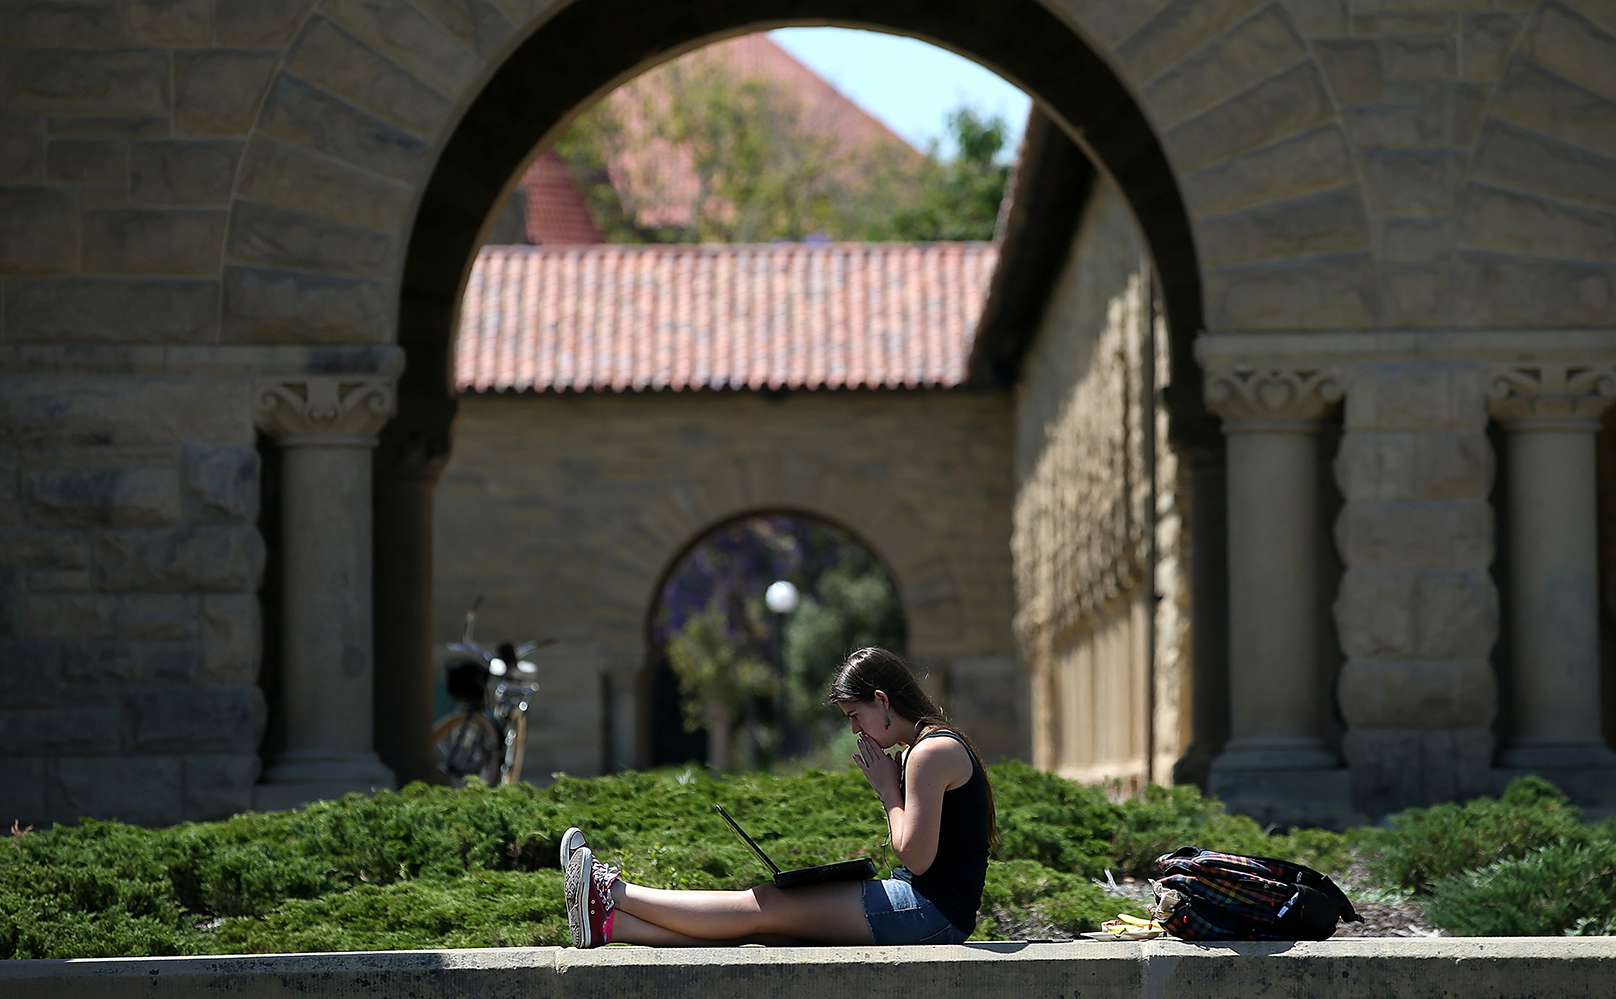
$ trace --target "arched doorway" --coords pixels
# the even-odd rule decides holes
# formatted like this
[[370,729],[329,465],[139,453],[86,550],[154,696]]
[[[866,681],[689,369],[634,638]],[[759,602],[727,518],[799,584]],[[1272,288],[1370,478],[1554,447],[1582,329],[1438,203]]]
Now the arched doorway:
[[[428,662],[430,642],[415,624],[430,617],[430,538],[432,477],[448,450],[448,428],[455,406],[449,387],[456,303],[488,217],[527,160],[582,107],[638,72],[711,41],[752,30],[796,24],[835,24],[907,34],[968,55],[1025,89],[1116,180],[1144,234],[1155,265],[1169,345],[1171,424],[1176,440],[1203,444],[1209,470],[1218,463],[1218,443],[1201,403],[1190,345],[1201,324],[1200,278],[1189,222],[1164,150],[1129,91],[1077,31],[1033,0],[979,9],[967,3],[942,7],[905,0],[873,7],[840,1],[727,3],[693,9],[643,8],[629,0],[590,0],[558,13],[516,46],[471,102],[446,142],[420,200],[404,261],[398,339],[410,358],[398,392],[398,415],[384,434],[376,465],[376,636],[378,661]],[[420,714],[397,683],[385,683],[377,670],[378,711],[396,718]],[[394,767],[409,771],[407,745],[383,754]],[[1218,647],[1219,626],[1203,630],[1209,647]],[[1208,565],[1207,579],[1215,586],[1221,572]],[[1215,475],[1204,478],[1212,489],[1221,488]]]
[[907,628],[896,581],[876,553],[845,529],[820,518],[794,513],[760,513],[729,521],[702,534],[672,561],[647,616],[647,659],[643,687],[644,763],[657,766],[696,761],[722,769],[753,768],[785,760],[834,756],[839,724],[822,706],[824,685],[844,656],[857,648],[875,644],[904,654]]

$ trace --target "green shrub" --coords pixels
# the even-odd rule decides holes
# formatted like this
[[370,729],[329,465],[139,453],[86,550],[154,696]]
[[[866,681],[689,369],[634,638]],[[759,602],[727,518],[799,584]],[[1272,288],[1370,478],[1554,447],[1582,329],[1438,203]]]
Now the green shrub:
[[1436,882],[1462,871],[1480,869],[1502,860],[1524,857],[1528,852],[1564,842],[1580,842],[1588,836],[1576,810],[1553,785],[1537,777],[1522,777],[1511,783],[1499,799],[1479,798],[1464,805],[1441,804],[1425,809],[1412,809],[1391,817],[1386,828],[1360,831],[1356,837],[1372,878],[1382,884],[1425,893]]
[[973,938],[981,940],[1068,937],[1099,928],[1100,923],[1124,912],[1143,917],[1147,913],[1135,902],[1110,896],[1086,878],[1050,869],[1034,861],[1016,860],[990,863],[984,891],[978,926]]
[[1609,935],[1616,932],[1616,840],[1601,837],[1587,842],[1559,844],[1477,870],[1449,875],[1436,882],[1424,904],[1425,917],[1434,925],[1464,936]]

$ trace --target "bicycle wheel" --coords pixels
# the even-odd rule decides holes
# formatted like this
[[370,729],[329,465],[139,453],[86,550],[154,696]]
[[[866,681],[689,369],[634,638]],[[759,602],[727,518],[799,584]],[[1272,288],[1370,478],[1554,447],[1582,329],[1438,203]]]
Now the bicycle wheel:
[[504,760],[501,769],[500,784],[514,784],[519,781],[525,752],[525,739],[526,727],[525,712],[516,711],[507,722],[504,745]]
[[453,787],[463,786],[466,777],[475,776],[492,785],[500,782],[504,746],[498,727],[484,712],[465,710],[442,717],[432,727],[432,740],[437,752],[439,767],[449,778]]

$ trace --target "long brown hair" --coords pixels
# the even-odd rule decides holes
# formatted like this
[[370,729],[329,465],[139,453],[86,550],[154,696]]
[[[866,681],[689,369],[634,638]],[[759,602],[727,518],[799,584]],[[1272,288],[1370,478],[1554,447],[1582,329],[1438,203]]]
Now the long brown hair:
[[999,841],[993,790],[986,768],[973,742],[951,722],[945,711],[928,696],[907,664],[896,654],[878,647],[866,647],[851,653],[830,682],[829,701],[834,704],[846,702],[872,703],[878,690],[886,694],[892,711],[916,724],[917,731],[923,728],[950,732],[959,737],[973,757],[987,787],[990,849],[996,849]]

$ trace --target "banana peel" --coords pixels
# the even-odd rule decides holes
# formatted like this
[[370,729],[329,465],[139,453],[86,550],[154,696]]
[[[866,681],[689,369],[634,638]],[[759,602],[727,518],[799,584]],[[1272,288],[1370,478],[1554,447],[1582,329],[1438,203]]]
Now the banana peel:
[[1100,930],[1083,933],[1085,939],[1117,941],[1150,940],[1164,935],[1165,930],[1153,920],[1147,920],[1127,914],[1118,914],[1117,918],[1103,922]]

